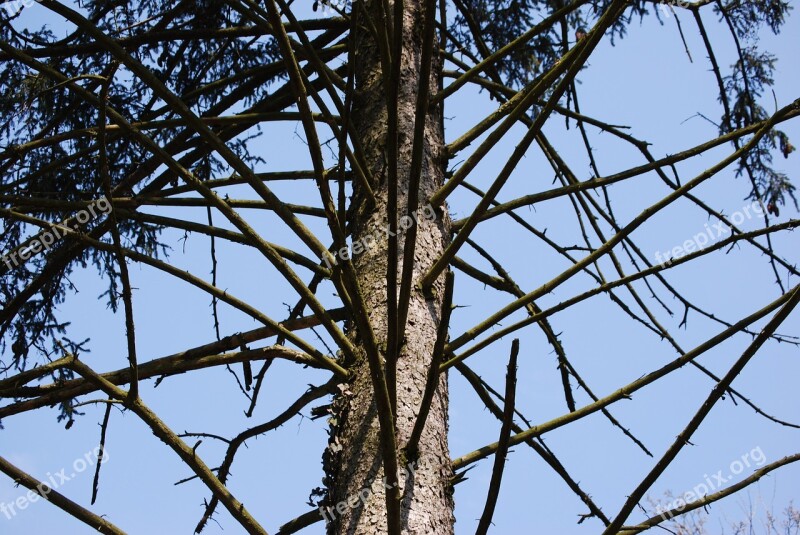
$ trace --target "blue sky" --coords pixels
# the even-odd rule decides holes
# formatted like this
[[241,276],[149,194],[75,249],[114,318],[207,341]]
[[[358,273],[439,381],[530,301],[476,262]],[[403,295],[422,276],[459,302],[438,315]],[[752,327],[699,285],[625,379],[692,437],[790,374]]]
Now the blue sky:
[[[702,44],[687,16],[681,17],[694,63],[688,60],[672,18],[662,26],[652,17],[630,26],[628,36],[612,47],[605,40],[580,76],[581,108],[587,115],[631,128],[630,133],[650,142],[657,158],[715,137],[718,129],[697,115],[719,119],[716,86]],[[112,416],[99,501],[93,509],[130,533],[190,533],[201,514],[209,493],[199,482],[172,485],[191,474],[133,415],[114,411]],[[254,418],[244,418],[247,403],[225,370],[208,370],[165,380],[156,390],[150,381],[141,387],[143,399],[176,431],[202,431],[228,436],[273,418],[310,385],[325,382],[326,374],[279,362],[270,371]],[[325,422],[296,417],[277,431],[249,442],[237,458],[229,488],[270,531],[306,510],[309,490],[321,485],[320,455],[326,439]],[[604,395],[677,357],[675,350],[621,312],[602,295],[554,316],[552,322],[571,360],[597,394]],[[648,493],[658,503],[666,492],[685,493],[721,470],[734,483],[751,473],[731,474],[732,464],[746,456],[771,462],[798,450],[800,431],[773,425],[746,406],[720,401],[688,446]],[[655,463],[599,414],[546,435],[547,444],[608,515],[615,515],[625,498]],[[103,408],[90,405],[69,432],[56,422],[54,409],[4,419],[0,454],[40,479],[65,469],[75,476],[58,491],[87,506],[91,495],[92,470],[76,473],[73,462],[95,449]],[[593,520],[577,526],[577,516],[587,509],[528,447],[516,445],[508,460],[493,533],[599,533],[600,524]],[[214,340],[208,297],[149,268],[132,265],[138,351],[144,361]],[[768,262],[744,245],[726,255],[718,253],[669,272],[669,281],[700,305],[733,322],[779,297]],[[689,366],[610,409],[659,458],[707,396],[714,383]],[[62,317],[72,320],[71,338],[92,337],[92,353],[83,357],[98,370],[124,367],[124,324],[97,297],[106,287],[91,270],[70,277],[80,291],[61,307]],[[770,343],[733,384],[769,413],[793,422],[800,421],[796,384],[800,371],[797,348]],[[219,285],[278,319],[297,298],[257,253],[218,242]],[[569,266],[504,217],[476,230],[473,237],[501,260],[523,290],[531,291]],[[535,424],[566,413],[553,353],[539,330],[530,326],[521,333],[518,406]],[[709,528],[716,534],[730,521],[743,520],[750,509],[779,511],[797,497],[800,467],[790,466],[738,495],[712,507]],[[457,373],[451,373],[451,450],[455,458],[496,439],[500,427]],[[682,201],[654,217],[633,236],[650,259],[701,232],[709,219],[695,207]],[[797,51],[800,19],[792,15],[779,37],[760,31],[760,46],[778,56],[774,99],[780,107],[797,98],[800,79]],[[256,146],[267,162],[258,171],[310,168],[299,124],[287,123],[278,128],[267,127]],[[0,516],[0,534],[89,533],[88,528],[41,501],[9,519]],[[510,301],[457,273],[456,305],[450,337],[454,337]],[[516,211],[560,244],[579,244],[581,238],[571,206],[563,199]],[[611,197],[618,220],[625,222],[669,192],[653,172],[612,187]],[[457,534],[473,533],[482,511],[492,460],[483,460],[456,489]],[[447,138],[451,141],[494,108],[485,93],[465,87],[447,102]],[[699,188],[698,195],[728,215],[748,205],[749,184],[728,168]],[[553,174],[540,152],[532,149],[498,198],[505,200],[552,187]],[[588,128],[603,176],[643,163],[642,156],[610,136]],[[576,129],[564,130],[564,120],[553,120],[544,131],[581,180],[592,176]],[[173,248],[170,261],[205,277],[209,272],[208,239],[195,235],[180,243],[181,233],[164,235]],[[649,303],[685,350],[719,332],[719,326],[692,314],[687,329],[678,329],[683,310],[676,300],[667,300],[677,313],[673,318]],[[471,358],[469,364],[494,387],[501,390],[510,337]],[[486,189],[524,132],[517,126],[472,175],[471,182]],[[722,375],[751,340],[741,334],[700,358],[702,364]],[[268,239],[290,246],[300,246],[269,214],[248,214],[249,220]],[[677,167],[684,182],[731,152],[725,145]],[[593,281],[581,274],[538,303],[545,308],[592,287]],[[723,68],[733,63],[733,45],[720,24],[705,18]],[[314,185],[277,184],[274,191],[289,203],[313,199]],[[258,326],[240,314],[221,307],[222,333],[227,334]],[[464,217],[477,199],[461,190],[451,197],[451,213]],[[198,450],[210,466],[217,466],[224,452],[222,445],[206,439]],[[797,234],[779,234],[775,248],[797,263]],[[232,519],[222,510],[204,533],[238,533]],[[25,493],[0,477],[0,503],[10,503]],[[778,167],[796,180],[799,169],[797,152],[788,159],[776,157]],[[797,312],[779,330],[786,334],[800,334]],[[797,146],[800,126],[796,120],[781,126]],[[185,209],[173,213],[203,221],[205,211]],[[336,303],[330,284],[319,292],[324,304]],[[786,207],[778,221],[797,217],[795,209]],[[600,262],[607,277],[616,278],[610,262]],[[761,222],[750,219],[741,226],[753,231]],[[304,533],[324,533],[321,522]],[[586,393],[578,392],[578,406],[588,403]],[[247,195],[246,189],[236,189],[230,197]],[[324,232],[319,222],[308,221],[313,229]]]

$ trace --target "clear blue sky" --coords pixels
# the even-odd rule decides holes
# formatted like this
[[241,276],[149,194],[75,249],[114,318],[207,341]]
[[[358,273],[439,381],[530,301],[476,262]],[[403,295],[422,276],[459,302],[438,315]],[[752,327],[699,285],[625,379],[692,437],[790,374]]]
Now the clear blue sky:
[[[694,62],[690,64],[671,18],[662,26],[652,17],[630,26],[628,36],[612,48],[606,40],[579,79],[582,112],[630,128],[631,133],[650,142],[656,157],[675,152],[716,136],[717,128],[697,115],[720,118],[715,82],[703,48],[689,17],[681,17]],[[191,474],[134,416],[113,411],[99,501],[93,509],[132,534],[191,533],[210,493],[196,481],[176,487],[173,483]],[[297,417],[276,432],[249,442],[237,458],[229,487],[270,532],[306,510],[310,489],[321,485],[320,456],[326,440],[325,423]],[[270,371],[253,419],[243,417],[247,403],[225,370],[209,370],[168,379],[157,390],[143,384],[142,397],[175,431],[203,431],[228,436],[273,418],[306,389],[327,379],[326,374],[279,362]],[[604,395],[675,358],[676,352],[601,296],[551,318],[572,362],[598,395]],[[769,462],[798,451],[800,430],[777,427],[745,406],[720,401],[698,433],[648,495],[658,502],[666,491],[682,494],[721,470],[728,476],[733,462],[756,450]],[[654,463],[599,414],[545,436],[548,446],[607,514],[612,516]],[[600,533],[597,520],[575,525],[585,507],[529,448],[517,445],[508,462],[492,533]],[[142,362],[214,340],[208,297],[149,268],[132,265],[138,350]],[[742,247],[669,272],[669,280],[687,296],[732,322],[774,300],[778,294],[769,265],[750,247]],[[40,479],[66,468],[95,448],[103,409],[91,405],[68,432],[55,421],[55,409],[5,419],[0,438],[0,454]],[[689,366],[610,409],[659,458],[707,396],[714,383]],[[83,357],[99,370],[124,367],[124,318],[112,315],[98,295],[106,289],[93,270],[70,277],[80,291],[61,307],[62,317],[72,321],[71,338],[92,337],[92,353]],[[769,343],[733,384],[768,412],[789,421],[800,422],[796,383],[800,373],[797,348]],[[553,355],[540,331],[531,326],[521,333],[518,407],[536,424],[566,412]],[[256,253],[218,242],[219,284],[277,319],[296,298]],[[474,238],[502,260],[524,290],[532,290],[568,266],[504,217],[475,232]],[[780,511],[798,494],[800,467],[792,466],[711,509],[710,532],[717,533],[731,521],[743,520],[751,509]],[[458,373],[451,373],[451,448],[454,458],[495,440],[500,428]],[[702,232],[709,219],[685,201],[657,215],[633,236],[646,254],[667,250]],[[800,71],[797,53],[800,18],[795,14],[778,37],[762,30],[760,46],[778,56],[774,97],[780,107],[800,96]],[[89,533],[87,528],[47,503],[37,502],[9,520],[0,515],[0,534]],[[297,123],[267,128],[256,146],[267,162],[258,171],[309,167]],[[451,336],[457,335],[509,301],[457,273],[457,294]],[[492,463],[484,459],[456,489],[457,534],[473,533],[481,514]],[[517,212],[561,244],[580,244],[580,235],[571,206],[561,199]],[[651,172],[611,188],[617,219],[627,221],[668,192]],[[485,94],[469,88],[460,91],[447,103],[447,137],[451,141],[494,107]],[[710,205],[730,215],[748,203],[749,184],[727,169],[698,189]],[[539,152],[532,150],[500,195],[501,201],[552,187],[553,174]],[[603,176],[644,162],[642,157],[610,136],[588,128]],[[194,234],[183,247],[179,233],[167,233],[164,240],[173,245],[171,261],[204,277],[210,270],[207,239]],[[654,305],[660,319],[687,350],[719,331],[719,327],[692,314],[687,329],[677,329],[683,312],[679,302],[667,302],[677,313],[672,319]],[[575,129],[564,131],[564,121],[552,121],[544,131],[582,180],[591,172]],[[471,358],[470,365],[496,388],[501,389],[510,338]],[[472,183],[484,187],[494,178],[523,131],[517,128],[473,174]],[[700,358],[703,364],[722,375],[751,339],[742,334]],[[298,245],[268,214],[255,214],[251,220],[263,236],[287,246]],[[92,469],[65,483],[59,490],[83,505],[90,503]],[[677,167],[686,181],[732,151],[728,145]],[[579,276],[539,302],[543,309],[593,286],[587,277]],[[730,36],[708,17],[712,39],[725,69],[733,60]],[[255,328],[255,323],[222,306],[222,334]],[[314,186],[276,185],[275,192],[290,203],[313,199]],[[776,248],[797,263],[798,234],[783,234],[775,239]],[[217,466],[224,452],[222,445],[206,439],[198,451],[210,466]],[[222,510],[204,533],[239,533],[229,515]],[[452,197],[451,212],[464,216],[476,199],[462,191]],[[778,158],[778,166],[798,183],[800,155]],[[0,477],[0,503],[10,503],[24,492]],[[781,125],[796,145],[800,144],[800,122]],[[786,334],[800,334],[797,312],[779,330]],[[179,214],[202,221],[206,212],[188,208]],[[320,292],[325,303],[336,303],[330,285]],[[795,209],[786,207],[778,220],[798,217]],[[612,264],[604,261],[603,273],[614,279]],[[750,219],[741,226],[753,230],[761,222]],[[325,533],[322,522],[304,532]],[[729,482],[739,481],[753,470],[748,468]],[[587,404],[588,396],[579,391],[578,405]]]

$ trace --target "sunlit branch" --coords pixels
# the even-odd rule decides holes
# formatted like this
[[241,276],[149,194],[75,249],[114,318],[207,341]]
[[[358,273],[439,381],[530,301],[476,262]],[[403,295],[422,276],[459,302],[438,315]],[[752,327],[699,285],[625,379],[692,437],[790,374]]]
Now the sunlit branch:
[[51,488],[45,483],[39,481],[10,463],[4,458],[0,456],[0,470],[11,478],[16,484],[21,485],[58,507],[73,517],[84,523],[94,531],[102,534],[119,535],[126,535],[126,533],[104,518],[93,513]]
[[[748,316],[685,354],[662,367],[626,385],[598,401],[545,423],[530,428],[511,437],[509,445],[515,445],[524,441],[529,438],[537,437],[594,413],[605,407],[623,399],[630,399],[635,392],[680,368],[701,355],[741,332],[741,328],[752,324],[788,303],[794,296],[796,300],[800,292],[795,291],[800,287],[795,287],[794,294],[785,294],[762,309]],[[454,460],[453,465],[454,469],[461,469],[494,453],[499,445],[495,442]]]
[[[265,423],[251,428],[239,434],[228,442],[228,447],[223,462],[217,470],[217,476],[222,484],[226,483],[236,455],[240,447],[244,445],[247,440],[264,434],[281,426],[299,414],[303,407],[316,400],[335,392],[338,379],[334,378],[321,386],[311,387],[284,411],[273,419]],[[205,513],[195,529],[195,533],[200,533],[214,513],[219,501],[215,494],[207,505]]]
[[[267,257],[298,293],[307,298],[312,309],[323,318],[327,317],[322,306],[294,272],[285,263],[277,252],[273,249],[235,212],[217,195],[205,186],[191,173],[173,159],[167,152],[151,139],[130,125],[128,121],[110,107],[107,115],[150,149],[154,154],[159,156],[166,165],[194,187],[259,247],[259,251]],[[0,41],[0,48],[36,69],[59,81],[64,81],[64,76],[53,69],[29,57]],[[336,326],[328,320],[325,324],[328,331],[346,353],[352,353],[352,344]],[[191,122],[200,122],[192,126],[208,133],[218,144],[225,145],[183,104],[181,108]],[[85,99],[99,108],[107,105],[98,101],[97,97],[74,84],[70,84],[70,88]],[[319,244],[315,236],[290,212],[288,217],[299,225],[295,230],[304,234],[310,243]],[[145,76],[155,85],[174,97],[153,75],[139,64]],[[289,209],[270,193],[266,198],[274,204],[278,213],[285,212]],[[75,12],[60,5],[79,20],[84,20]],[[262,188],[267,189],[264,184],[251,177]],[[244,166],[245,174],[252,174],[248,167]],[[232,154],[226,146],[219,149]],[[130,57],[122,53],[123,58],[133,61]],[[322,245],[325,255],[331,254]],[[24,292],[17,296],[17,300],[22,299]],[[244,164],[234,155],[235,161]]]
[[758,469],[751,475],[735,484],[713,493],[705,495],[678,508],[674,508],[652,517],[634,526],[622,526],[618,533],[627,534],[636,534],[658,526],[666,521],[698,509],[706,507],[751,485],[778,468],[795,462],[800,461],[800,454],[795,454],[783,458],[778,461],[766,465]]
[[768,323],[720,381],[715,386],[705,401],[673,443],[643,480],[629,496],[618,514],[604,532],[604,535],[611,535],[617,533],[638,503],[655,481],[675,459],[680,451],[690,442],[691,437],[710,412],[714,406],[725,394],[736,377],[738,377],[745,367],[782,323],[786,320],[800,301],[800,286],[797,286],[787,294],[787,301]]
[[734,152],[721,161],[682,186],[678,188],[658,202],[644,210],[622,229],[595,250],[551,280],[535,290],[518,299],[490,316],[479,325],[457,339],[451,345],[456,347],[462,344],[465,336],[473,336],[482,333],[529,302],[549,293],[587,266],[608,253],[615,246],[656,213],[713,176],[739,158],[741,154],[751,149],[767,132],[773,125],[776,118],[800,106],[800,100],[787,107],[778,111],[741,149]]
[[[225,506],[228,511],[241,525],[248,533],[253,534],[267,535],[267,533],[245,508],[219,480],[200,458],[195,451],[187,445],[160,419],[138,398],[125,405],[134,413],[150,428],[153,434],[173,450],[189,468],[193,470],[196,474]],[[124,400],[129,396],[126,392],[106,380],[78,359],[73,358],[69,366],[87,379],[92,381],[107,394],[115,399]]]
[[[334,361],[281,325],[250,305],[234,297],[227,292],[213,286],[189,273],[160,260],[148,256],[132,250],[123,248],[122,252],[128,258],[151,266],[188,283],[204,291],[281,333],[289,340],[315,358],[324,367],[344,377],[350,375]],[[81,241],[97,249],[112,252],[114,247],[106,243],[94,239],[66,227],[52,225],[48,222],[0,208],[0,214],[9,217],[13,217],[44,228],[57,228],[59,232],[65,236]],[[327,312],[320,317],[324,323],[334,323]]]
[[[526,318],[499,329],[471,348],[447,361],[443,366],[448,367],[471,356],[492,343],[524,327],[572,306],[579,302],[612,289],[645,277],[657,272],[673,268],[726,247],[746,237],[752,237],[762,235],[768,232],[775,232],[781,230],[790,230],[800,226],[800,220],[792,220],[780,225],[776,225],[767,229],[761,229],[739,236],[731,236],[705,248],[673,260],[669,263],[651,267],[621,279],[598,286],[579,295],[564,301],[540,313]],[[477,334],[469,330],[449,344],[447,350],[449,354],[475,338]],[[733,323],[727,326],[732,327]]]

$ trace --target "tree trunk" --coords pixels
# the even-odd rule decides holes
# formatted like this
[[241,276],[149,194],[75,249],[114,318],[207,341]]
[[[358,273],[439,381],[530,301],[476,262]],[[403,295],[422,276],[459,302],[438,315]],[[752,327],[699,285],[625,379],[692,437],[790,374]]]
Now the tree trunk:
[[[361,357],[354,367],[355,377],[334,400],[330,443],[324,459],[328,494],[325,502],[329,534],[374,534],[387,532],[383,466],[376,409],[369,369],[357,333],[351,335]],[[377,45],[361,15],[362,23],[354,36],[357,49],[355,64],[356,90],[352,115],[355,134],[363,147],[377,202],[376,207],[359,206],[352,219],[353,243],[367,244],[362,253],[354,246],[353,262],[379,347],[385,350],[387,342],[387,260],[388,256],[387,221],[387,127],[386,88]],[[441,104],[430,108],[426,123],[425,144],[420,190],[413,286],[404,343],[397,364],[397,403],[396,426],[398,450],[406,444],[413,428],[422,398],[441,314],[444,276],[437,281],[431,296],[426,297],[416,286],[416,282],[440,255],[449,241],[450,223],[446,210],[434,212],[425,200],[443,183],[445,161]],[[447,376],[442,374],[419,445],[419,458],[414,468],[401,471],[402,504],[401,513],[403,533],[447,535],[453,533],[452,471],[448,443],[448,399]],[[398,219],[406,214],[416,104],[421,65],[423,4],[418,0],[405,0],[402,64],[398,90]],[[435,53],[430,85],[432,94],[441,87],[441,60]],[[398,239],[398,282],[402,268],[402,254],[405,233],[400,229]],[[374,1],[367,4],[366,10],[377,9]]]

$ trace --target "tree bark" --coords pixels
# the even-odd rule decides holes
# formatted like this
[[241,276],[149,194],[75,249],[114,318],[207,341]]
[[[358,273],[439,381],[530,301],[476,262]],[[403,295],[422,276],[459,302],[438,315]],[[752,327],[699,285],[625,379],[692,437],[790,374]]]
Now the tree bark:
[[[324,458],[327,494],[324,504],[330,535],[387,533],[383,465],[375,400],[368,366],[357,332],[351,332],[360,359],[354,366],[354,379],[334,398],[329,445]],[[359,205],[352,218],[353,242],[365,245],[362,252],[355,246],[352,260],[379,347],[385,352],[388,331],[387,300],[388,239],[387,130],[386,85],[377,43],[363,20],[354,37],[357,50],[355,62],[356,89],[352,114],[355,135],[363,147],[377,203],[374,207]],[[427,297],[416,286],[416,282],[442,253],[450,238],[450,221],[446,210],[432,209],[425,200],[443,183],[445,164],[442,106],[438,105],[430,108],[426,122],[424,154],[420,187],[413,285],[404,342],[397,363],[397,398],[396,431],[398,450],[407,443],[419,411],[441,315],[444,276],[440,277]],[[446,374],[442,374],[421,439],[418,461],[408,469],[402,459],[399,479],[402,492],[401,516],[403,533],[447,535],[453,533],[452,470],[448,445],[448,391]],[[421,66],[423,3],[418,0],[405,0],[401,72],[398,87],[398,219],[406,214],[415,113]],[[441,87],[441,59],[435,53],[430,84],[432,94]],[[398,230],[398,282],[400,278],[405,232]],[[377,7],[374,1],[364,7],[372,13]],[[354,199],[360,198],[357,184]]]

